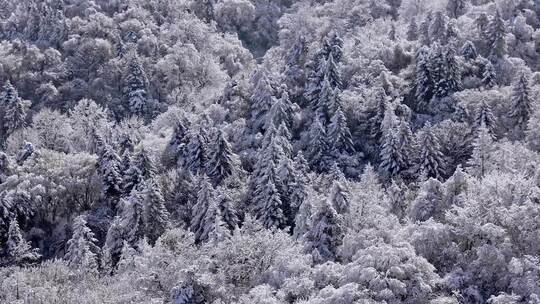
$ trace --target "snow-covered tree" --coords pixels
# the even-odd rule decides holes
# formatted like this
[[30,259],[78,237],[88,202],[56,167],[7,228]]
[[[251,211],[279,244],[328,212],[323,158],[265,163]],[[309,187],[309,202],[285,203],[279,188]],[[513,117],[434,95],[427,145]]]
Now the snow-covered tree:
[[341,108],[338,108],[335,112],[331,119],[328,132],[328,142],[333,150],[340,152],[353,152],[355,151],[350,130],[347,124],[347,120]]
[[144,213],[145,235],[152,245],[170,226],[170,215],[165,206],[165,201],[159,185],[155,180],[150,179],[146,181],[141,194],[143,199]]
[[252,131],[256,133],[263,130],[264,127],[269,118],[269,114],[273,104],[276,102],[276,93],[271,81],[268,75],[269,72],[265,70],[261,71],[258,79],[253,90],[253,93],[251,97],[251,113]]
[[201,127],[197,133],[191,133],[189,137],[189,141],[186,148],[185,155],[185,162],[184,166],[193,174],[201,174],[205,172],[206,165],[208,156],[207,145],[207,140],[204,132]]
[[495,69],[492,63],[488,61],[485,63],[484,68],[482,75],[482,83],[486,89],[490,89],[494,88],[497,84],[497,77]]
[[346,180],[335,180],[332,185],[329,198],[330,202],[338,214],[344,214],[350,212],[350,195],[346,187]]
[[392,130],[385,135],[381,150],[380,151],[380,156],[381,162],[379,168],[382,173],[389,178],[395,177],[397,175],[402,171],[407,168],[406,160],[405,155],[402,154],[401,144],[399,140],[398,136],[395,130]]
[[416,18],[412,17],[410,21],[407,30],[407,40],[412,41],[416,41],[418,38],[419,34],[419,30]]
[[417,110],[424,110],[434,94],[434,85],[430,69],[429,50],[425,45],[417,51],[416,56],[416,62],[414,84],[414,96],[416,100],[415,105]]
[[323,125],[319,119],[316,119],[312,125],[309,134],[309,144],[306,151],[310,161],[310,165],[314,168],[318,170],[323,170],[327,167],[328,163],[327,156],[328,151],[328,147],[326,131]]
[[496,122],[495,117],[489,105],[484,99],[478,109],[474,122],[475,128],[479,129],[483,124],[487,129],[494,140],[496,137]]
[[505,24],[499,11],[497,9],[496,15],[492,18],[487,26],[486,31],[486,36],[488,44],[490,48],[490,57],[497,59],[502,58],[502,56],[506,54],[507,49],[506,42],[505,38],[506,32]]
[[169,165],[184,164],[184,159],[185,151],[189,141],[188,134],[188,130],[183,122],[180,118],[174,127],[173,132],[164,152],[163,158],[165,163]]
[[328,201],[323,201],[316,212],[313,216],[312,223],[310,229],[306,235],[306,240],[308,245],[308,249],[312,254],[314,261],[320,263],[327,261],[331,261],[337,259],[337,249],[343,242],[344,230],[341,217],[331,205]]
[[21,128],[26,126],[26,120],[28,108],[29,105],[20,98],[17,90],[13,87],[9,81],[4,85],[3,91],[0,97],[1,108],[0,112],[3,116],[3,125],[5,137],[6,136],[11,134],[15,131]]
[[446,161],[442,152],[440,146],[438,139],[433,131],[430,123],[427,123],[424,127],[419,137],[419,145],[420,149],[419,158],[419,172],[426,174],[427,177],[432,177],[439,179],[445,175],[445,165]]
[[12,218],[10,222],[9,229],[7,235],[7,240],[5,244],[4,253],[4,259],[3,264],[10,265],[23,265],[27,264],[34,263],[40,258],[40,254],[39,254],[37,249],[31,247],[31,244],[27,241],[23,237],[16,218]]
[[218,130],[216,134],[215,138],[209,145],[208,150],[208,157],[207,168],[208,176],[211,177],[215,185],[219,184],[226,178],[230,176],[234,173],[234,169],[235,165],[233,158],[234,156],[232,151],[230,145],[226,139],[222,131]]
[[157,170],[153,160],[150,157],[146,149],[142,148],[139,152],[135,154],[130,163],[130,167],[126,171],[123,178],[124,189],[124,193],[130,193],[134,188],[139,190],[143,182],[148,179],[154,178],[157,172]]
[[519,129],[523,130],[525,129],[531,114],[532,101],[531,96],[528,80],[524,73],[520,73],[517,78],[513,86],[512,100],[510,101],[512,102],[509,115],[513,118],[515,122]]
[[[282,88],[282,93],[281,98],[277,99],[272,105],[269,112],[267,124],[273,123],[276,128],[280,126],[282,123],[290,130],[292,129],[294,116],[293,110],[293,106],[289,98],[286,88]],[[268,129],[268,126],[265,128]]]
[[486,174],[489,166],[489,160],[494,147],[493,139],[490,130],[486,124],[482,123],[479,128],[477,132],[477,136],[473,144],[474,149],[471,158],[468,163],[469,166],[468,171],[471,175],[482,177]]
[[88,270],[93,271],[97,270],[98,264],[97,254],[100,248],[96,245],[97,241],[93,232],[87,226],[86,217],[81,215],[76,218],[73,223],[73,231],[71,239],[67,243],[68,247],[64,259],[67,261],[68,265],[76,269],[88,271]]
[[458,18],[467,12],[467,0],[449,0],[447,4],[446,9],[448,13],[449,16],[453,18]]
[[121,159],[117,154],[113,147],[103,142],[99,152],[98,164],[98,170],[102,178],[103,186],[103,193],[104,197],[109,199],[113,199],[117,197],[121,194],[122,190],[122,174]]
[[474,43],[469,40],[467,40],[463,46],[461,50],[461,54],[467,62],[468,61],[475,60],[478,56],[478,54],[475,46]]
[[196,203],[193,207],[192,212],[192,219],[190,229],[195,235],[195,240],[198,242],[204,241],[207,237],[207,234],[205,234],[206,225],[205,218],[207,213],[210,205],[215,199],[215,195],[214,190],[207,177],[201,174],[198,178],[197,193],[197,198]]
[[152,109],[151,97],[148,90],[148,80],[146,74],[139,57],[134,51],[128,56],[126,56],[126,66],[124,71],[123,86],[123,92],[126,104],[127,115],[132,114],[147,118],[148,119],[153,116]]
[[[274,178],[267,178],[267,181],[263,184],[259,186],[259,194],[256,202],[255,213],[257,214],[257,218],[262,222],[265,228],[283,228],[287,221],[283,209],[283,204],[281,200],[280,195],[276,186]],[[269,167],[268,172],[264,175],[270,176],[275,175],[274,169]]]

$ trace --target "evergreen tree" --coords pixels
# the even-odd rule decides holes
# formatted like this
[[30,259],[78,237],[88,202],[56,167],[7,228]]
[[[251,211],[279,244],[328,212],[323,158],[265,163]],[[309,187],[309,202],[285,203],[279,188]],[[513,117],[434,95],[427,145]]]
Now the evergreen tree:
[[105,143],[102,143],[102,147],[99,152],[97,167],[102,179],[103,185],[103,194],[105,198],[112,199],[117,198],[122,192],[122,175],[121,160],[114,149],[109,145]]
[[439,179],[444,175],[445,169],[445,161],[444,156],[441,150],[439,142],[429,122],[428,122],[422,131],[420,135],[419,145],[420,147],[419,164],[419,172],[423,172],[427,177],[431,177]]
[[[284,228],[286,221],[285,215],[283,211],[283,205],[281,200],[280,195],[276,187],[274,180],[270,178],[267,183],[263,185],[259,195],[255,211],[258,219],[262,222],[263,226],[268,229],[275,228]],[[276,173],[267,173],[269,175]],[[273,170],[269,168],[268,171]]]
[[382,131],[382,122],[388,107],[387,96],[382,88],[376,88],[374,99],[375,103],[369,108],[366,117],[366,131],[368,138],[378,143],[383,136]]
[[214,190],[207,177],[201,174],[198,179],[197,194],[197,198],[196,203],[193,207],[192,212],[192,219],[190,229],[195,235],[196,242],[203,242],[207,237],[206,225],[205,218],[210,205],[214,200]]
[[111,274],[115,268],[120,258],[125,236],[125,230],[122,225],[122,220],[120,216],[116,216],[113,220],[107,232],[104,245],[102,251],[102,266],[106,274]]
[[416,100],[415,107],[418,110],[424,110],[427,106],[434,94],[434,83],[431,74],[429,62],[429,50],[425,45],[417,51],[416,56],[416,62],[414,84],[414,95]]
[[208,175],[212,178],[214,185],[218,185],[226,178],[232,175],[234,171],[233,154],[230,146],[228,142],[225,138],[222,131],[218,130],[215,138],[213,142],[209,147],[209,157],[207,165],[207,169]]
[[485,65],[484,64],[484,69],[482,75],[482,82],[485,88],[487,89],[491,89],[497,85],[496,81],[497,77],[495,69],[491,62],[487,61]]
[[290,131],[293,126],[293,106],[289,98],[289,96],[286,90],[283,90],[282,95],[272,106],[270,110],[270,114],[268,118],[266,129],[268,129],[268,124],[271,123],[276,127],[280,126],[283,123]]
[[448,96],[455,92],[461,91],[462,87],[461,72],[461,68],[457,60],[455,51],[452,47],[448,46],[444,54],[446,69],[446,77],[445,94],[447,94],[443,96]]
[[333,206],[337,213],[342,214],[348,213],[350,210],[350,195],[345,187],[344,183],[347,182],[343,179],[339,180],[334,180],[331,189],[329,199],[332,206]]
[[495,139],[496,121],[494,116],[490,107],[484,99],[478,109],[476,117],[475,116],[474,126],[477,130],[483,125],[487,128],[489,132],[493,139]]
[[328,148],[326,140],[327,139],[326,132],[323,125],[319,119],[316,119],[311,128],[309,132],[309,139],[310,137],[309,145],[307,149],[307,153],[309,157],[311,167],[321,171],[328,166],[328,161],[327,156]]
[[150,179],[145,182],[145,186],[143,192],[141,193],[143,197],[144,214],[145,232],[145,236],[149,239],[150,244],[154,244],[157,239],[170,227],[170,215],[165,206],[165,202],[159,186],[155,180]]
[[0,114],[2,118],[3,123],[4,133],[6,137],[11,134],[15,131],[26,126],[27,106],[19,96],[17,90],[13,87],[9,81],[4,85],[2,94],[0,96]]
[[151,118],[153,113],[151,113],[151,98],[148,91],[148,81],[143,67],[135,51],[128,56],[126,56],[127,64],[124,74],[123,85],[123,92],[127,108],[129,114],[138,115],[147,119]]
[[447,25],[447,21],[446,17],[442,11],[435,12],[435,16],[429,28],[429,34],[432,41],[437,41],[442,44],[445,44],[446,42]]
[[469,167],[468,172],[471,174],[479,177],[483,177],[487,172],[490,155],[494,148],[493,140],[488,128],[485,124],[482,124],[478,130],[476,139],[473,143],[473,152],[471,158],[468,162]]
[[22,235],[16,218],[12,218],[9,227],[7,236],[7,240],[5,244],[4,255],[4,264],[9,265],[15,265],[19,266],[22,265],[36,262],[40,258],[40,254],[38,253],[37,249],[32,248],[30,243],[25,240]]
[[342,220],[334,208],[326,201],[324,201],[313,216],[313,219],[311,227],[306,236],[306,240],[308,243],[308,248],[311,250],[314,261],[318,263],[335,260],[337,256],[337,249],[343,242],[344,231],[342,224]]
[[237,211],[234,206],[231,198],[228,194],[226,189],[221,187],[216,191],[218,194],[217,200],[218,202],[219,212],[221,216],[221,219],[228,230],[232,232],[237,228],[240,222]]
[[329,127],[328,137],[329,136],[327,141],[335,151],[339,152],[339,153],[347,151],[348,152],[353,152],[355,151],[350,130],[347,124],[346,118],[342,110],[339,107],[331,119],[331,123]]
[[204,135],[204,132],[201,127],[198,133],[191,133],[189,141],[186,148],[185,163],[185,167],[193,174],[201,174],[205,172],[205,168],[207,159],[207,141]]
[[483,40],[487,40],[487,31],[489,23],[489,19],[486,13],[483,12],[476,18],[475,23],[477,27],[479,34],[479,38]]
[[[209,208],[206,219],[208,220],[207,229],[208,240],[213,246],[217,246],[220,243],[230,238],[231,234],[229,229],[228,229],[226,224],[223,220],[219,207],[215,204],[212,204]],[[210,222],[211,219],[214,222]]]
[[433,15],[431,11],[429,11],[425,18],[421,23],[419,33],[420,31],[421,44],[424,46],[428,45],[431,43],[430,30],[430,26],[433,20]]
[[132,247],[136,247],[141,239],[142,240],[145,235],[144,209],[143,200],[143,193],[138,190],[134,190],[127,199],[122,199],[123,204],[122,205],[121,220],[120,225],[123,230],[123,240],[127,241]]
[[407,167],[406,160],[405,156],[402,153],[401,144],[399,140],[398,136],[394,130],[392,130],[386,134],[380,153],[381,162],[379,166],[380,171],[384,173],[389,179],[397,175]]
[[181,119],[178,121],[175,126],[171,137],[164,152],[163,158],[165,163],[170,166],[172,165],[183,164],[186,146],[187,146],[189,138],[188,137],[188,131]]
[[416,19],[415,17],[412,17],[408,26],[407,31],[407,40],[410,41],[414,41],[418,40],[419,32],[419,30]]
[[284,73],[284,81],[291,95],[291,99],[294,101],[299,102],[306,84],[306,77],[304,68],[306,63],[306,58],[308,51],[307,43],[304,36],[300,36],[288,52],[285,59],[287,64]]
[[87,223],[84,216],[81,215],[75,218],[73,225],[73,233],[71,239],[67,242],[68,248],[64,258],[67,261],[68,265],[76,269],[85,270],[97,270],[98,265],[97,256],[99,249],[96,244],[97,242],[93,232],[87,227]]
[[143,147],[133,158],[130,163],[130,166],[125,173],[124,178],[124,193],[130,193],[134,189],[140,190],[140,186],[142,186],[143,181],[149,179],[154,178],[157,173],[157,170],[152,159],[150,158],[148,154]]
[[252,94],[251,99],[251,117],[252,129],[254,133],[256,133],[264,130],[265,125],[268,120],[268,115],[272,106],[276,101],[275,95],[276,93],[271,81],[268,76],[266,71],[262,71],[260,77],[257,82]]
[[475,60],[478,56],[478,54],[475,46],[474,43],[469,40],[467,40],[463,46],[461,52],[461,54],[467,62],[468,61]]
[[490,50],[490,57],[497,59],[503,57],[506,53],[506,43],[505,39],[506,31],[505,24],[498,10],[496,14],[489,23],[486,30],[486,36]]
[[525,130],[526,127],[532,112],[532,102],[530,90],[527,78],[523,72],[518,75],[518,76],[513,86],[512,101],[510,112],[510,117],[513,118],[517,125],[520,130]]

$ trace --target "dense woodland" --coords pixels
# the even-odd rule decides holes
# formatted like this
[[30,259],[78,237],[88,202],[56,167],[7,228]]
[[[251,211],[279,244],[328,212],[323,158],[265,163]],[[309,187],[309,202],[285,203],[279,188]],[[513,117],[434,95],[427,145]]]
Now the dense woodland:
[[461,303],[540,304],[540,0],[0,0],[0,303],[347,304],[456,304]]

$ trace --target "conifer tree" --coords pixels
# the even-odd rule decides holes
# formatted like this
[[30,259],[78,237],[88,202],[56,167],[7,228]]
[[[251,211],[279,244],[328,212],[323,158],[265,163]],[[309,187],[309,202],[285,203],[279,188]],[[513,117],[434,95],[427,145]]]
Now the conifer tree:
[[491,151],[494,149],[493,140],[489,130],[485,124],[482,124],[477,132],[477,136],[473,144],[473,152],[471,158],[468,162],[469,167],[468,172],[474,176],[483,177],[487,173],[488,165],[489,160]]
[[150,179],[145,182],[143,193],[142,191],[144,210],[145,235],[148,239],[150,244],[154,244],[157,239],[170,227],[170,215],[165,206],[165,202],[159,186],[155,180]]
[[467,0],[449,0],[446,7],[448,14],[451,18],[457,18],[461,16],[466,13],[467,5]]
[[342,225],[342,219],[328,201],[323,201],[321,205],[313,216],[313,220],[309,231],[306,236],[306,240],[311,251],[314,261],[318,263],[322,263],[326,261],[332,261],[336,259],[338,247],[343,243],[344,230]]
[[183,164],[186,146],[187,146],[189,138],[188,137],[188,131],[183,122],[179,120],[174,127],[173,132],[165,150],[163,157],[166,164],[171,165]]
[[[215,246],[224,241],[230,238],[231,234],[230,230],[228,229],[226,224],[223,220],[219,207],[214,204],[212,204],[209,208],[207,215],[208,222],[207,227],[207,233],[208,237],[207,238],[210,243]],[[211,219],[214,222],[210,222]]]
[[133,51],[127,58],[127,65],[124,74],[123,85],[124,83],[123,92],[127,108],[129,114],[138,115],[147,119],[152,118],[150,97],[148,90],[148,81],[146,74],[137,54]]
[[525,130],[526,127],[532,112],[532,102],[530,90],[527,78],[523,72],[518,75],[518,76],[513,86],[512,101],[510,112],[510,117],[513,118],[517,125],[520,130]]
[[0,114],[3,119],[2,126],[4,129],[4,133],[6,137],[11,134],[15,131],[26,126],[27,106],[19,96],[17,90],[13,87],[9,81],[4,85],[2,94],[0,96]]
[[134,190],[127,199],[123,199],[120,225],[123,230],[123,239],[127,241],[132,247],[136,247],[141,239],[145,236],[144,206],[143,201],[143,193],[139,190]]
[[121,160],[114,149],[109,145],[103,142],[103,147],[100,149],[98,159],[98,170],[101,176],[103,183],[103,194],[105,198],[109,198],[113,199],[119,196],[122,192],[122,175]]
[[213,181],[214,185],[218,185],[226,178],[232,175],[234,171],[233,154],[230,146],[228,142],[225,138],[222,131],[218,129],[216,136],[211,145],[209,145],[209,157],[207,165],[207,171],[209,176]]
[[[120,257],[124,241],[125,241],[125,230],[122,225],[122,220],[120,216],[116,216],[113,220],[107,232],[104,245],[102,251],[102,266],[106,274],[112,274],[113,270],[115,269]],[[121,201],[124,203],[124,200]]]
[[346,181],[344,179],[340,180],[334,180],[331,188],[330,193],[329,199],[331,204],[334,208],[338,214],[344,214],[350,212],[350,195],[345,186]]
[[485,63],[484,68],[482,75],[482,82],[484,86],[486,89],[490,89],[494,88],[497,84],[496,80],[497,78],[496,72],[494,67],[492,63],[488,61]]
[[483,125],[487,128],[489,132],[493,139],[495,139],[496,121],[491,109],[491,108],[484,99],[478,109],[476,117],[475,116],[474,126],[477,130]]
[[4,253],[5,260],[3,264],[10,265],[15,265],[19,266],[36,262],[40,257],[38,250],[31,247],[31,244],[24,239],[21,232],[16,218],[13,217],[10,222],[10,223],[7,235],[7,240],[5,244]]
[[124,193],[130,193],[134,189],[140,190],[143,182],[148,179],[154,178],[157,172],[157,170],[153,161],[149,156],[145,149],[143,148],[131,159],[130,166],[126,171],[124,177]]
[[446,42],[447,22],[446,17],[442,11],[435,12],[435,16],[429,28],[429,34],[432,41],[437,41],[442,44],[445,44]]
[[318,170],[323,170],[328,164],[327,155],[328,149],[326,132],[323,125],[319,119],[316,119],[311,128],[309,132],[309,139],[310,137],[309,145],[307,150],[307,154],[309,157],[310,165]]
[[427,177],[431,177],[439,179],[444,175],[445,169],[445,161],[444,156],[441,150],[439,142],[429,122],[428,122],[422,131],[420,135],[419,142],[420,149],[419,162],[419,172],[425,173]]
[[306,84],[306,75],[305,71],[306,59],[308,51],[306,39],[304,36],[300,36],[288,52],[285,59],[287,63],[284,73],[284,81],[291,95],[291,100],[299,103],[303,93],[304,88]]
[[467,62],[468,61],[475,60],[478,56],[478,54],[475,46],[474,43],[469,40],[467,40],[463,46],[461,50],[461,54]]
[[201,128],[198,133],[191,133],[189,141],[186,148],[185,157],[185,167],[193,174],[201,174],[205,172],[205,168],[208,156],[207,155],[207,142],[205,137]]
[[431,11],[429,11],[424,20],[421,22],[419,30],[420,37],[421,43],[424,46],[429,45],[431,42],[430,31],[429,29],[431,24],[433,20],[433,15]]
[[329,127],[328,137],[329,137],[327,142],[331,144],[332,149],[340,153],[343,152],[353,152],[355,151],[350,130],[347,124],[346,118],[342,110],[339,107],[331,119],[331,123]]
[[76,269],[85,270],[97,270],[98,265],[97,254],[100,251],[96,244],[97,242],[93,232],[88,228],[85,217],[81,215],[75,218],[73,225],[73,233],[71,239],[67,242],[68,248],[66,254],[63,258],[67,261],[68,265]]
[[219,210],[223,222],[228,230],[232,232],[237,228],[240,222],[238,215],[238,213],[233,204],[233,200],[231,198],[228,194],[226,189],[221,187],[216,191],[218,194],[217,198]]
[[402,153],[401,144],[399,140],[398,136],[394,130],[392,130],[385,135],[385,136],[380,155],[381,162],[379,166],[380,171],[384,173],[389,179],[397,175],[406,168],[406,160]]
[[209,207],[215,198],[214,197],[214,190],[207,177],[203,175],[198,176],[197,197],[196,203],[193,207],[192,212],[192,219],[190,229],[195,235],[195,239],[198,243],[205,239],[205,217]]
[[290,130],[293,126],[293,106],[289,98],[288,92],[284,89],[283,90],[281,98],[277,99],[271,107],[270,112],[267,123],[266,129],[269,128],[268,124],[271,123],[276,127],[280,126],[282,123]]
[[[255,211],[258,219],[262,222],[263,226],[268,229],[275,228],[284,228],[286,221],[285,215],[283,211],[283,205],[280,196],[273,179],[269,179],[267,183],[263,184],[258,199]],[[273,170],[269,168],[268,171]],[[271,173],[267,173],[270,175]]]
[[506,31],[505,24],[498,10],[496,14],[488,24],[486,33],[488,42],[490,49],[490,57],[497,59],[506,54],[506,48],[507,48],[505,39]]
[[415,105],[417,110],[424,110],[430,101],[434,94],[434,82],[432,78],[430,69],[429,60],[429,50],[425,45],[417,51],[416,56],[416,62],[414,84],[414,94],[416,101]]
[[276,93],[271,81],[268,76],[268,71],[262,71],[260,77],[257,82],[252,94],[251,99],[251,121],[254,133],[256,133],[264,130],[265,125],[268,120],[269,113],[272,106],[276,101],[275,97]]

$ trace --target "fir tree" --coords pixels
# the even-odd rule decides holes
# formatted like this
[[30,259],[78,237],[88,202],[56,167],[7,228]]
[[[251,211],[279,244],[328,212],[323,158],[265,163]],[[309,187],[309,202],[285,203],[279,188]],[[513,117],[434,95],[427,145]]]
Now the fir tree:
[[106,274],[111,274],[115,268],[120,258],[125,236],[125,230],[122,225],[122,220],[120,216],[116,216],[113,220],[107,232],[104,245],[102,251],[102,266]]
[[268,115],[272,106],[275,102],[275,90],[271,83],[270,79],[267,75],[268,72],[264,71],[261,75],[257,82],[252,94],[251,99],[251,121],[253,128],[254,133],[265,130],[263,130],[268,119]]
[[431,43],[430,31],[429,29],[431,24],[433,20],[433,15],[431,11],[429,11],[424,20],[421,22],[419,31],[421,40],[421,43],[423,46],[428,45]]
[[474,121],[474,127],[478,130],[483,124],[487,128],[489,132],[493,139],[495,139],[496,121],[494,116],[490,107],[484,99],[478,109],[477,114]]
[[232,232],[237,229],[240,222],[238,215],[238,213],[233,204],[233,200],[231,198],[228,194],[226,189],[221,187],[216,191],[218,194],[217,198],[219,210],[221,218],[228,230]]
[[478,54],[475,46],[474,43],[469,40],[467,40],[463,46],[461,50],[461,54],[467,62],[468,61],[475,60],[478,56]]
[[429,34],[432,41],[437,41],[442,44],[446,43],[447,22],[446,17],[442,11],[435,12],[435,16],[429,28]]
[[293,126],[293,106],[289,98],[289,96],[285,89],[283,90],[282,95],[272,106],[270,110],[270,114],[268,118],[266,129],[268,129],[268,124],[272,123],[276,127],[280,126],[282,123],[290,130]]
[[342,224],[342,220],[334,208],[326,201],[324,201],[313,216],[312,224],[306,236],[306,240],[308,243],[308,248],[311,250],[314,261],[320,263],[335,260],[337,256],[337,249],[343,242],[344,231]]
[[346,188],[344,184],[346,181],[343,179],[339,180],[334,180],[331,188],[330,193],[329,199],[332,206],[333,206],[337,213],[342,214],[348,213],[350,210],[350,195]]
[[307,151],[312,168],[315,168],[322,171],[327,165],[328,160],[327,159],[328,146],[326,141],[327,139],[326,132],[320,120],[316,119],[311,128],[309,132],[309,139],[310,137],[309,145]]
[[136,52],[134,52],[127,57],[127,66],[124,72],[124,77],[123,84],[124,82],[123,92],[129,114],[139,115],[148,119],[152,117],[150,97],[148,91],[148,81],[143,67]]
[[208,236],[205,233],[205,217],[209,207],[215,198],[214,197],[214,191],[212,186],[206,176],[200,174],[198,182],[197,198],[196,203],[193,207],[192,212],[192,219],[190,227],[190,230],[194,233],[196,242],[202,242]]
[[76,217],[73,224],[73,233],[71,239],[67,242],[68,248],[64,258],[67,261],[68,265],[76,269],[85,270],[97,270],[98,265],[97,256],[99,249],[96,244],[98,240],[94,237],[94,233],[88,228],[84,215]]
[[498,10],[496,14],[489,23],[487,27],[486,33],[488,44],[490,48],[490,57],[497,59],[505,55],[506,51],[506,43],[505,39],[506,31],[505,24]]
[[416,101],[415,105],[417,110],[424,110],[430,101],[434,94],[434,83],[431,74],[429,62],[429,49],[424,46],[418,50],[416,54],[416,62],[414,84],[414,94]]
[[145,182],[145,186],[143,192],[141,193],[143,197],[144,214],[145,232],[145,236],[149,239],[150,244],[154,244],[157,239],[170,227],[170,215],[165,206],[165,202],[159,186],[156,181],[151,179]]
[[186,148],[185,163],[185,167],[193,174],[201,174],[205,172],[205,168],[207,160],[207,142],[205,137],[204,132],[201,127],[198,133],[192,133]]
[[138,190],[134,190],[127,199],[122,199],[122,205],[121,220],[120,225],[123,230],[123,239],[127,241],[132,247],[136,247],[139,242],[145,235],[144,211],[143,198],[142,192]]
[[520,130],[525,130],[526,127],[532,112],[532,102],[530,90],[527,78],[523,72],[518,75],[518,76],[513,86],[512,101],[510,112],[510,117],[513,118],[517,125]]
[[446,7],[448,14],[451,18],[457,18],[461,16],[466,13],[467,5],[467,0],[449,0]]
[[105,198],[109,198],[113,199],[119,196],[122,192],[122,175],[121,160],[114,149],[109,145],[103,142],[103,145],[99,152],[97,167],[102,179],[103,185],[103,194]]
[[397,175],[406,168],[406,160],[404,155],[402,155],[401,143],[399,141],[398,136],[394,130],[392,130],[386,134],[380,153],[381,162],[379,166],[380,171],[384,173],[389,179]]
[[492,63],[488,61],[487,61],[484,67],[482,75],[482,83],[486,89],[490,89],[494,88],[497,84],[496,80],[497,78],[496,72],[494,67]]
[[209,147],[209,157],[207,165],[207,169],[208,175],[212,178],[214,185],[218,185],[226,178],[232,175],[234,171],[233,154],[230,146],[228,142],[225,138],[222,131],[218,130],[215,138],[212,143]]
[[328,134],[329,138],[328,141],[334,150],[340,153],[343,152],[353,152],[355,151],[350,130],[347,124],[346,117],[341,109],[337,109],[332,118]]
[[148,154],[143,147],[131,160],[130,167],[126,170],[123,181],[124,187],[124,193],[130,193],[134,189],[140,190],[140,185],[141,187],[144,180],[150,179],[155,177],[157,170],[152,159],[148,155]]
[[6,136],[11,134],[15,131],[26,126],[27,106],[19,96],[17,90],[13,87],[9,81],[4,85],[2,94],[0,96],[0,115],[3,115],[3,124],[4,132]]
[[468,172],[475,176],[482,177],[487,173],[489,157],[491,152],[494,148],[493,144],[494,145],[492,137],[489,130],[485,124],[482,124],[477,132],[477,136],[473,144],[473,152],[471,158],[468,162],[469,167]]
[[422,131],[419,142],[420,149],[419,162],[419,172],[423,172],[427,177],[431,177],[439,179],[444,175],[445,169],[445,161],[444,156],[441,150],[439,142],[431,126],[428,122]]
[[[283,205],[280,196],[273,179],[269,179],[266,183],[262,185],[262,188],[259,195],[255,211],[258,219],[262,222],[263,226],[268,229],[273,228],[284,228],[286,221],[285,215],[283,211]],[[271,173],[267,173],[270,175]]]
[[168,144],[164,152],[163,158],[166,164],[170,165],[183,164],[186,146],[187,146],[189,138],[188,137],[188,131],[181,119],[180,119],[176,124]]
[[19,266],[36,262],[40,257],[40,255],[36,249],[32,248],[30,243],[25,240],[22,235],[16,218],[12,218],[9,227],[7,235],[7,240],[5,244],[4,255],[4,264],[9,265],[15,265]]

